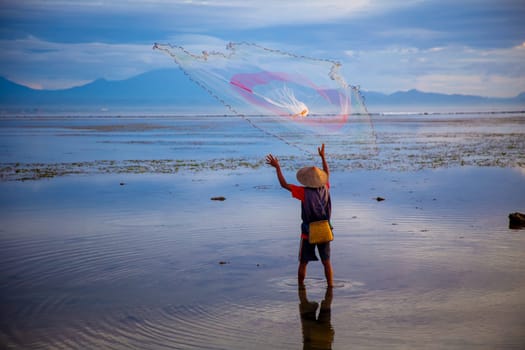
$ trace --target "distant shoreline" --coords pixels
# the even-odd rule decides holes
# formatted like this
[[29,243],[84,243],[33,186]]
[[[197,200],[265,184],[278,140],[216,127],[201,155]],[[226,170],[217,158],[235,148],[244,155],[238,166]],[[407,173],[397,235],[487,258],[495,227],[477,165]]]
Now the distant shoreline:
[[[145,107],[137,108],[130,107],[122,108],[62,108],[56,107],[55,109],[37,108],[11,108],[0,105],[0,119],[19,118],[95,118],[124,118],[137,119],[153,117],[166,117],[170,118],[185,117],[198,117],[221,118],[225,117],[240,118],[274,118],[274,116],[256,114],[250,115],[240,115],[217,112],[214,113],[185,110],[177,111],[175,108],[171,110],[167,107],[149,108]],[[525,106],[517,106],[514,108],[508,106],[503,108],[482,108],[478,110],[473,107],[464,109],[456,108],[445,109],[441,107],[409,108],[405,107],[381,108],[369,110],[368,115],[373,117],[394,116],[497,116],[515,115],[516,116],[525,117]],[[351,116],[357,117],[364,114],[352,114]],[[314,115],[309,117],[321,117],[324,115]]]

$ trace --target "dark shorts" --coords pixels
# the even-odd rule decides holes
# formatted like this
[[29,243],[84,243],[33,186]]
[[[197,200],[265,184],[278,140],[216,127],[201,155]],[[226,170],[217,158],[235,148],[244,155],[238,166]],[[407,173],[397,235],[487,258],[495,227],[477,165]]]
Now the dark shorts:
[[299,261],[303,263],[311,261],[318,261],[315,251],[316,246],[320,257],[322,261],[330,260],[330,242],[325,243],[321,244],[310,244],[308,240],[309,239],[301,238],[299,253]]

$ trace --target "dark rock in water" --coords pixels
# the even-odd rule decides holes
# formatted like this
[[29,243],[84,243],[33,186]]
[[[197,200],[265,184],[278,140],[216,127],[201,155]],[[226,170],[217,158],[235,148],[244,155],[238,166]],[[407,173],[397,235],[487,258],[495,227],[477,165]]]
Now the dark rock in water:
[[227,199],[226,198],[222,196],[217,196],[219,197],[211,197],[211,200],[219,201],[223,201]]
[[376,201],[380,202],[378,201],[383,201],[386,199],[382,197],[378,197],[374,198],[376,199]]
[[509,214],[509,228],[514,229],[524,228],[525,226],[525,214],[519,213],[520,212],[517,212]]
[[229,264],[229,261],[219,261],[219,265],[222,265]]

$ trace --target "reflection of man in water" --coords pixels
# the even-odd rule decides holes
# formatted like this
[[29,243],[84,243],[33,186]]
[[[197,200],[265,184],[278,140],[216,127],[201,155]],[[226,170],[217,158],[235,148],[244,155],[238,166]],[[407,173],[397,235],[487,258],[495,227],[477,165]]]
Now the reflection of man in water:
[[300,286],[299,291],[299,299],[300,301],[299,308],[301,320],[303,336],[303,349],[332,349],[332,345],[335,333],[331,324],[331,307],[333,292],[331,287],[327,288],[324,299],[321,303],[321,305],[318,318],[316,315],[319,304],[316,302],[309,302],[307,298],[306,288]]

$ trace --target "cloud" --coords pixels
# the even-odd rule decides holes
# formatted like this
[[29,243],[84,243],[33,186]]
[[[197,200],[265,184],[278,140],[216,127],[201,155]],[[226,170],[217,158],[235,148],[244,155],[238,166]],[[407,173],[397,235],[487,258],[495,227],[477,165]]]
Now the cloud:
[[[525,49],[522,44],[512,48],[502,49],[484,50],[467,47],[448,46],[425,49],[410,47],[393,46],[378,50],[347,50],[342,72],[350,84],[359,85],[366,90],[390,92],[415,88],[431,92],[468,94],[498,97],[512,97],[525,90]],[[0,40],[0,49],[4,53],[0,57],[0,75],[22,84],[36,88],[55,89],[81,85],[99,78],[114,80],[124,79],[151,70],[176,66],[171,60],[150,49],[152,44],[114,44],[94,42],[88,43],[60,43],[47,41],[34,37],[28,37],[23,39],[11,40]],[[181,44],[191,51],[198,53],[205,49],[223,51],[228,41],[213,36],[192,34],[171,36],[168,41]],[[271,48],[279,48],[279,43],[262,43]]]
[[392,29],[384,30],[377,32],[377,35],[384,38],[388,40],[395,38],[397,40],[409,40],[411,41],[416,39],[419,40],[433,40],[445,37],[444,33],[440,31],[417,27],[401,27]]
[[390,92],[415,88],[425,91],[452,94],[468,94],[495,97],[513,97],[520,93],[525,91],[525,50],[520,46],[511,48],[486,50],[467,47],[450,46],[421,49],[413,47],[399,47],[395,46],[379,50],[357,51],[351,51],[344,63],[344,71],[355,79],[360,79],[360,85],[366,90]]
[[119,80],[154,69],[173,65],[171,61],[163,59],[151,49],[152,45],[92,43],[60,43],[45,41],[35,37],[29,37],[24,39],[10,40],[0,40],[0,49],[3,53],[0,57],[0,75],[25,85],[47,89],[57,89],[80,85],[98,78],[104,78],[112,80]]
[[419,90],[437,92],[449,94],[464,94],[467,90],[469,95],[486,95],[490,88],[491,97],[514,97],[516,89],[521,89],[525,88],[522,84],[515,79],[498,76],[483,76],[471,74],[465,74],[457,73],[455,74],[430,74],[418,76],[414,82],[414,87]]
[[208,1],[198,0],[46,0],[2,1],[0,36],[0,75],[30,86],[49,88],[63,88],[81,84],[101,77],[112,80],[123,79],[152,69],[174,66],[173,62],[150,49],[154,41],[182,45],[194,52],[205,50],[223,50],[228,41],[251,41],[264,46],[314,57],[342,60],[348,82],[368,90],[388,92],[418,88],[430,91],[473,94],[478,93],[489,96],[512,96],[525,90],[525,44],[523,36],[523,1],[492,1],[414,0],[400,1],[378,0],[326,0],[267,0],[263,1],[237,0]]
[[282,1],[278,0],[256,1],[246,1],[238,0],[236,1],[228,1],[224,4],[217,6],[218,14],[225,17],[232,26],[254,27],[285,26],[305,24],[310,24],[330,23],[334,21],[349,20],[383,12],[387,12],[400,7],[406,7],[419,2],[415,0],[395,3],[391,1],[379,0],[380,1],[360,0],[349,1],[343,0],[328,0],[324,1],[308,0],[302,0]]
[[176,23],[178,30],[191,28],[198,32],[198,27],[205,28],[234,28],[238,29],[261,28],[272,26],[285,26],[303,24],[328,23],[333,21],[344,20],[386,12],[399,8],[405,8],[422,2],[418,0],[409,0],[402,2],[395,2],[384,0],[355,0],[351,1],[343,0],[290,0],[286,1],[276,0],[257,1],[253,0],[234,0],[212,1],[188,0],[182,1],[156,0],[152,1],[134,0],[95,1],[87,0],[72,0],[68,1],[50,0],[44,2],[37,0],[27,0],[18,2],[9,2],[5,4],[3,17],[32,19],[37,18],[52,18],[61,17],[65,19],[72,14],[76,16],[81,13],[83,17],[91,17],[95,22],[96,16],[123,17],[149,16],[151,26],[162,26],[167,30]]

